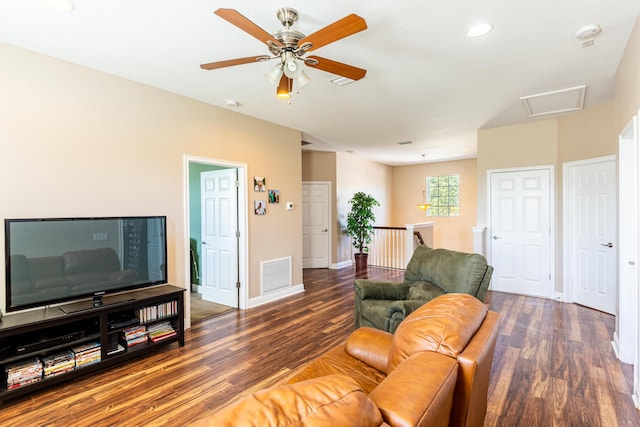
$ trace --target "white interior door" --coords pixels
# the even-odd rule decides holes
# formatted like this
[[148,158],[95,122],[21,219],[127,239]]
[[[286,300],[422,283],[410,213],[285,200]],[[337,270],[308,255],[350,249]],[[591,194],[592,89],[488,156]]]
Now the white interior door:
[[617,261],[616,254],[617,246],[616,169],[615,158],[605,158],[571,163],[565,168],[566,194],[565,214],[569,218],[568,227],[569,259],[564,262],[574,302],[611,314],[615,314],[617,305]]
[[554,295],[554,287],[552,279],[552,268],[551,189],[550,168],[510,171],[495,171],[490,173],[490,262],[494,269],[491,290],[550,298]]
[[202,299],[234,307],[238,307],[238,290],[236,284],[238,280],[238,241],[237,232],[238,228],[237,201],[237,172],[234,168],[205,172],[201,173],[202,231],[202,264],[201,268],[202,286]]
[[322,182],[302,183],[302,224],[303,246],[303,268],[328,268],[330,263],[330,183]]

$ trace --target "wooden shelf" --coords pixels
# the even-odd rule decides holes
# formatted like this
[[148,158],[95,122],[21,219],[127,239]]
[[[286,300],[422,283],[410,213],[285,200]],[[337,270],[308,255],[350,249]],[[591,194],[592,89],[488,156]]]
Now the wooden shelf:
[[[91,300],[64,305],[33,310],[7,315],[0,320],[0,366],[3,376],[0,380],[0,402],[32,392],[68,380],[87,375],[160,349],[177,342],[179,346],[184,346],[184,295],[185,289],[168,284],[105,297],[103,306],[93,308]],[[6,365],[22,361],[57,353],[91,341],[100,342],[101,360],[53,377],[44,378],[34,383],[7,390]],[[172,328],[176,331],[176,335],[152,343],[147,337],[147,342],[110,355],[108,354],[110,341],[119,336],[126,327],[109,330],[109,322],[118,317],[136,316],[138,309],[160,305],[168,302],[176,302],[176,313],[149,321],[139,323],[144,326],[165,322],[170,322]],[[78,337],[73,336],[67,340],[60,338],[77,332]]]

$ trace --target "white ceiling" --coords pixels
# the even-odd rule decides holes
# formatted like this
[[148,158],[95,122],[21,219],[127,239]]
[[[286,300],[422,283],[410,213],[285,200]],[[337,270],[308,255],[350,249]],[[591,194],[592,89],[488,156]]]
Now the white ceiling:
[[[70,13],[55,11],[43,6],[43,0],[0,0],[0,42],[18,46],[299,130],[312,148],[336,151],[352,151],[365,158],[391,165],[421,163],[423,153],[432,161],[475,157],[477,129],[534,120],[529,118],[520,97],[586,85],[585,107],[597,105],[613,98],[615,72],[640,9],[640,0],[404,0],[400,1],[362,0],[307,1],[301,0],[222,1],[200,0],[74,0],[76,10]],[[339,88],[329,81],[337,76],[308,67],[304,70],[313,80],[294,95],[291,104],[275,98],[275,87],[263,77],[275,62],[249,64],[209,71],[201,70],[199,64],[268,53],[265,45],[212,13],[218,8],[234,8],[269,33],[283,28],[275,15],[279,7],[295,8],[301,16],[293,28],[307,35],[353,12],[366,19],[369,29],[318,49],[314,54],[369,70],[364,79]],[[593,22],[603,27],[593,46],[584,49],[574,35],[579,28]],[[483,38],[469,39],[465,35],[468,28],[479,20],[494,24],[494,30]],[[239,107],[227,107],[228,99],[239,101]],[[397,145],[405,140],[413,144]]]

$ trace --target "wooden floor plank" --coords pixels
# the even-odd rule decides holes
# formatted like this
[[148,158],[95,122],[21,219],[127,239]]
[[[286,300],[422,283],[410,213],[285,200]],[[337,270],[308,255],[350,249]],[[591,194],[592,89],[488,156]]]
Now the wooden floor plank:
[[[180,426],[205,416],[242,396],[280,381],[335,344],[343,342],[353,329],[353,269],[304,271],[305,292],[285,299],[248,310],[232,312],[202,322],[187,332],[185,347],[172,347],[121,366],[3,403],[0,409],[0,426]],[[486,426],[640,426],[640,416],[631,399],[632,368],[617,361],[610,343],[613,335],[614,320],[612,316],[577,305],[489,291],[486,301],[490,308],[502,314],[489,391]],[[403,271],[371,268],[365,273],[359,273],[359,277],[385,280],[402,281]]]

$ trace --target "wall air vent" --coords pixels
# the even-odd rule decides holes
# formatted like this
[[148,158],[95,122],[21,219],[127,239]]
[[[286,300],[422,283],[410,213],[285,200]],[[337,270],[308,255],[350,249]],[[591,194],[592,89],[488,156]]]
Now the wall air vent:
[[529,117],[534,117],[560,113],[584,109],[584,101],[586,89],[586,85],[575,87],[554,91],[527,96],[521,98],[528,113]]
[[291,269],[291,257],[286,257],[260,262],[260,276],[262,292],[264,294],[280,289],[286,288],[290,288],[292,284]]

